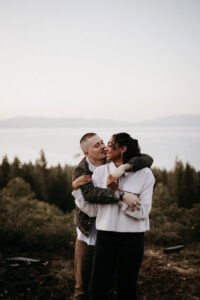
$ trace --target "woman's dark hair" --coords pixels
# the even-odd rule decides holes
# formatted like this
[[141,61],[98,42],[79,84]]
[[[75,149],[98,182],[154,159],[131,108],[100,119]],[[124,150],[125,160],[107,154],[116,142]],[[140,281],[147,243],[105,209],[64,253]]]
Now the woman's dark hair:
[[140,156],[141,154],[140,145],[139,147],[138,140],[134,139],[127,133],[123,132],[124,133],[118,133],[113,135],[114,143],[117,143],[120,147],[125,146],[127,146],[127,149],[123,156],[123,163],[124,163],[128,162],[131,157]]

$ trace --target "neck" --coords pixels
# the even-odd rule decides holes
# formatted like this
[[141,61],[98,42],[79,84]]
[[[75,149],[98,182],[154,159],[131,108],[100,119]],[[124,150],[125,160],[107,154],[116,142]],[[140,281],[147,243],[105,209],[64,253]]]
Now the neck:
[[96,160],[93,158],[88,158],[91,163],[96,166],[100,166],[104,164],[105,164],[105,159]]

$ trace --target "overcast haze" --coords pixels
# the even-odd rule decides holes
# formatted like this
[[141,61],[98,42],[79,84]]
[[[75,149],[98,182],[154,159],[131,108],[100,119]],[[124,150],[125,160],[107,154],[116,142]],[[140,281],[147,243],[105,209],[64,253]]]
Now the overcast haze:
[[101,0],[97,1],[79,0],[54,0],[23,0],[0,0],[0,105],[0,119],[20,116],[71,117],[97,118],[119,120],[137,121],[171,115],[200,113],[200,1],[196,0],[159,0],[155,1]]

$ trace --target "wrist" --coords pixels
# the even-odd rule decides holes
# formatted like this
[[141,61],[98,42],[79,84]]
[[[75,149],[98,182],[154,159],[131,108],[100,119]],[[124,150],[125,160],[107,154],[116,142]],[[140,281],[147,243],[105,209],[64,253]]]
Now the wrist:
[[114,192],[115,198],[115,199],[119,201],[119,200],[123,200],[123,197],[125,192],[120,190],[121,191],[117,190]]
[[130,163],[126,163],[125,165],[124,163],[124,171],[130,170],[132,166]]
[[79,187],[75,185],[77,184],[72,183],[72,186],[73,190],[77,190],[78,188]]

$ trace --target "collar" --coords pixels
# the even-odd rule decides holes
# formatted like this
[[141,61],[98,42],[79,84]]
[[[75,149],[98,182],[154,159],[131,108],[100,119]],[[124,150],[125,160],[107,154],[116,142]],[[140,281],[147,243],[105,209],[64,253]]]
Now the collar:
[[88,164],[89,170],[93,173],[95,170],[97,166],[96,166],[90,162],[91,161],[87,158],[89,157],[86,157],[86,160]]

